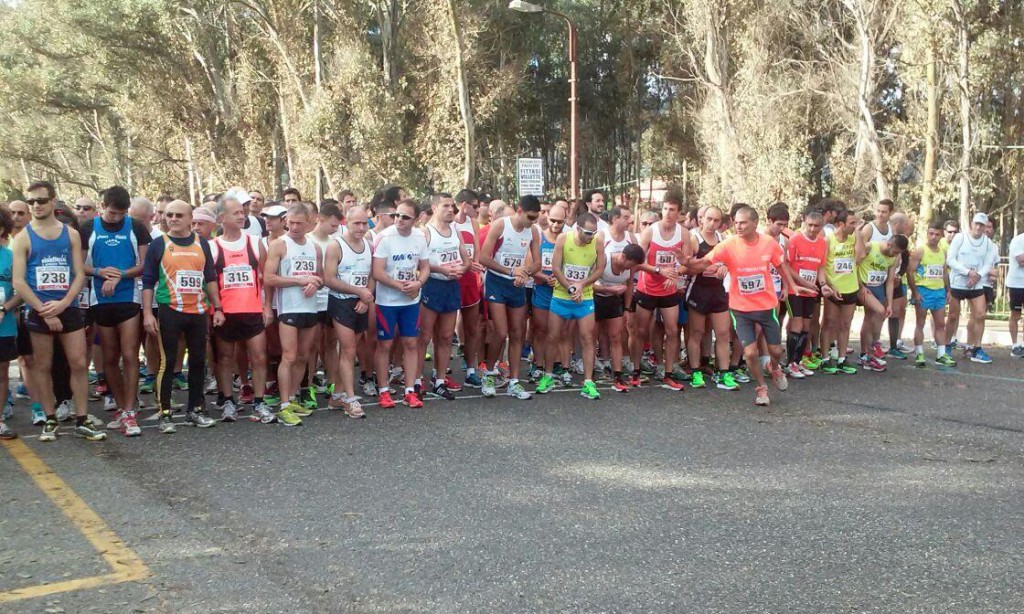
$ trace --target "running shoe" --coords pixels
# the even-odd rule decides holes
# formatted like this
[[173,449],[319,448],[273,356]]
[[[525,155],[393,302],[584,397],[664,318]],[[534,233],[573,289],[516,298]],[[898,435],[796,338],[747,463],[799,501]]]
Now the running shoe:
[[254,407],[253,412],[250,416],[250,421],[258,421],[263,424],[270,424],[278,420],[277,418],[271,410],[267,403],[263,402],[258,404]]
[[124,413],[123,410],[119,410],[114,414],[114,418],[106,424],[106,429],[111,430],[121,430],[122,426],[122,418]]
[[196,408],[186,413],[185,424],[201,428],[209,428],[215,425],[216,423],[213,419],[208,416],[204,408]]
[[785,369],[786,375],[795,379],[804,379],[805,377],[804,372],[799,363],[795,362],[791,362]]
[[756,391],[755,401],[755,405],[760,406],[769,406],[770,402],[767,385],[762,386],[757,386]]
[[99,380],[99,374],[95,371],[90,369],[88,372],[88,383],[91,385],[95,385]]
[[886,355],[891,358],[900,360],[904,360],[908,359],[908,354],[906,353],[898,347],[894,348],[890,348]]
[[521,360],[527,362],[532,361],[533,351],[532,346],[524,344],[521,351]]
[[107,438],[106,433],[98,429],[87,423],[76,426],[74,430],[74,437],[83,438],[89,441],[103,441]]
[[808,369],[804,365],[800,363],[796,363],[802,374],[806,377],[811,377],[815,375],[815,371]]
[[446,375],[443,381],[446,388],[452,392],[460,392],[462,389],[462,385],[455,381],[450,375]]
[[641,366],[640,370],[644,373],[650,375],[655,372],[655,366],[652,361],[645,357],[641,359]]
[[272,406],[279,405],[281,401],[278,394],[272,394],[268,392],[264,397],[264,401],[267,405]]
[[447,386],[444,381],[435,382],[432,392],[433,395],[450,401],[455,400],[455,396]]
[[221,407],[222,415],[221,422],[235,422],[238,418],[238,410],[233,400],[227,399]]
[[899,351],[905,355],[909,355],[911,351],[910,347],[906,345],[902,339],[898,339],[896,343],[896,347]]
[[371,379],[367,379],[362,382],[362,386],[363,394],[367,397],[375,397],[378,393],[377,388],[375,382]]
[[971,362],[983,364],[989,364],[993,361],[984,350],[984,349],[980,347],[976,347],[971,354],[970,357]]
[[543,377],[545,373],[543,369],[539,365],[531,364],[529,372],[529,377],[533,382],[539,381]]
[[9,440],[16,439],[17,437],[16,433],[2,421],[0,421],[0,440]]
[[635,369],[634,365],[629,357],[624,356],[622,360],[622,369],[624,373],[632,373]]
[[411,408],[423,408],[423,402],[415,392],[408,392],[404,394],[403,400],[404,404]]
[[293,400],[290,405],[294,405],[291,408],[292,412],[301,417],[306,417],[310,416],[314,413],[314,409],[309,408],[307,405],[301,403],[296,400]]
[[583,375],[585,371],[584,364],[582,358],[577,358],[572,361],[571,370],[575,373],[579,375]]
[[99,397],[105,396],[110,394],[109,384],[101,377],[100,377],[95,390],[97,395],[101,396]]
[[142,431],[137,421],[137,413],[134,411],[122,411],[120,421],[121,425],[119,430],[125,437],[134,437],[142,435]]
[[1017,344],[1012,347],[1010,351],[1011,357],[1018,358],[1024,358],[1024,345]]
[[886,352],[883,350],[881,342],[877,341],[872,345],[872,356],[877,359],[884,359]]
[[698,369],[693,372],[691,377],[690,384],[692,388],[705,388],[706,385],[703,373],[702,371]]
[[546,394],[555,388],[555,381],[553,376],[548,374],[544,374],[536,385],[535,392],[539,394]]
[[559,380],[560,384],[564,387],[574,387],[574,382],[572,374],[569,370],[563,370],[559,376]]
[[876,372],[883,372],[886,370],[886,366],[880,363],[877,359],[873,357],[869,357],[862,365],[865,370]]
[[954,338],[949,341],[948,345],[948,349],[951,351],[961,346],[955,338]]
[[957,361],[948,354],[945,354],[936,358],[936,364],[946,367],[953,367],[957,366]]
[[432,361],[432,353],[428,352],[425,352],[424,356],[424,360],[428,362]]
[[13,417],[14,409],[13,402],[9,401],[5,403],[2,415],[2,420],[7,420]]
[[47,418],[43,426],[43,430],[39,437],[39,442],[51,442],[56,440],[58,435],[58,423],[57,419]]
[[108,394],[104,396],[103,401],[103,407],[104,411],[115,411],[118,409],[117,404],[113,396]]
[[633,370],[629,377],[629,383],[631,387],[637,388],[641,386],[642,382],[641,378],[642,376],[640,372],[636,370]]
[[325,394],[327,386],[325,376],[319,372],[314,375],[313,379],[312,386],[316,390],[317,394]]
[[318,402],[316,397],[316,393],[313,387],[307,387],[303,393],[300,393],[301,404],[306,408],[310,410],[314,410],[318,408]]
[[780,365],[776,365],[774,369],[769,368],[770,375],[777,389],[781,391],[786,391],[789,385],[787,377]]
[[509,384],[506,393],[509,397],[520,400],[528,400],[533,396],[525,389],[520,382],[517,381]]
[[97,417],[91,414],[87,414],[85,418],[85,423],[95,429],[104,429],[105,423]]
[[600,394],[594,382],[588,379],[584,381],[580,394],[585,398],[592,400],[596,400],[600,399]]
[[379,391],[379,407],[386,409],[390,409],[397,407],[393,399],[392,399],[390,390],[385,389]]
[[691,375],[678,366],[675,366],[669,376],[677,381],[683,382],[691,380]]
[[684,385],[670,377],[663,377],[661,380],[662,384],[661,385],[662,388],[675,391],[684,391]]
[[56,409],[56,416],[58,421],[63,422],[70,421],[74,413],[74,411],[69,400],[64,400]]
[[347,401],[347,405],[344,411],[348,417],[357,419],[366,417],[359,401],[356,397],[352,397]]
[[624,379],[624,377],[620,376],[618,377],[614,377],[612,384],[612,388],[617,392],[624,393],[628,393],[631,387],[630,383]]
[[838,367],[835,360],[830,357],[828,360],[822,363],[821,369],[824,373],[829,374],[838,374]]
[[146,375],[140,383],[138,391],[142,394],[149,394],[153,393],[154,389],[155,380],[154,376]]
[[29,394],[27,388],[24,383],[18,385],[15,391],[15,397],[21,399],[25,399],[29,398]]
[[485,373],[482,379],[481,392],[484,397],[494,397],[496,394],[495,377],[490,373]]
[[302,419],[293,411],[293,407],[297,404],[291,403],[278,411],[275,416],[277,421],[284,426],[289,427],[301,426],[303,423]]
[[722,371],[720,372],[716,372],[714,376],[714,380],[718,389],[730,391],[738,390],[740,386],[735,380],[731,371]]
[[254,401],[254,390],[253,386],[249,384],[244,384],[240,389],[239,400],[240,404],[252,404]]
[[812,372],[818,370],[821,366],[821,360],[809,355],[802,357],[800,362],[801,366],[807,370],[812,371]]
[[172,385],[174,389],[186,391],[189,387],[187,379],[183,373],[179,372],[174,374]]
[[204,382],[204,394],[209,395],[213,394],[217,394],[219,388],[215,377],[211,374],[205,377]]
[[510,369],[508,363],[503,361],[499,361],[494,369],[501,378],[506,380],[510,378],[511,374]]
[[848,364],[846,360],[842,360],[837,363],[837,370],[845,374],[855,374],[859,371],[856,368]]
[[464,386],[472,388],[482,388],[483,383],[479,375],[475,373],[464,376]]
[[158,413],[158,429],[163,434],[171,434],[176,433],[176,427],[172,420],[171,413],[169,412],[162,411]]
[[736,382],[743,383],[749,383],[751,380],[749,372],[745,366],[743,364],[733,371],[733,376]]
[[926,358],[923,352],[918,352],[920,353],[916,353],[914,363],[915,367],[922,368],[926,366]]

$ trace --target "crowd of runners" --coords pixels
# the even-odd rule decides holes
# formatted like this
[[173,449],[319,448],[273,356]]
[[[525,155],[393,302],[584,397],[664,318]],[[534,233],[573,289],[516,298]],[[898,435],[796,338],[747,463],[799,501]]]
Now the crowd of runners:
[[[779,391],[811,375],[885,371],[887,361],[912,359],[917,366],[954,367],[961,307],[967,303],[964,357],[979,364],[992,362],[980,344],[1000,259],[987,215],[978,213],[962,233],[954,221],[931,223],[925,236],[911,240],[911,219],[886,199],[875,204],[870,222],[837,200],[825,200],[799,213],[775,203],[763,214],[744,204],[684,210],[682,194],[669,190],[659,211],[609,206],[602,191],[589,191],[579,202],[523,196],[514,206],[467,189],[419,203],[393,185],[363,203],[349,190],[319,203],[304,202],[297,189],[285,190],[281,202],[266,202],[262,194],[238,188],[207,198],[200,208],[166,195],[152,202],[117,185],[101,192],[97,203],[83,197],[68,208],[47,181],[29,185],[23,198],[0,207],[0,398],[8,398],[3,418],[12,416],[13,396],[27,396],[40,441],[55,441],[62,421],[74,421],[74,435],[97,442],[110,431],[138,437],[141,408],[150,407],[160,433],[175,433],[174,412],[183,408],[184,423],[203,428],[214,426],[205,395],[216,395],[213,415],[224,423],[247,419],[297,427],[321,405],[359,419],[370,397],[381,408],[422,407],[425,395],[452,401],[465,387],[522,400],[572,386],[587,400],[648,385],[681,394],[687,387],[736,391],[750,382],[756,405],[769,406],[769,378]],[[1016,332],[1024,299],[1024,233],[1010,242],[1007,282],[1013,357],[1024,357]],[[908,304],[916,310],[912,348],[900,341]],[[864,308],[857,355],[849,348],[856,308]],[[16,360],[23,382],[18,395],[9,392],[8,369]],[[931,362],[922,343],[929,316],[935,353]],[[88,413],[91,397],[111,414],[106,422]],[[188,391],[184,407],[172,400],[174,389]],[[0,438],[16,435],[0,420]]]

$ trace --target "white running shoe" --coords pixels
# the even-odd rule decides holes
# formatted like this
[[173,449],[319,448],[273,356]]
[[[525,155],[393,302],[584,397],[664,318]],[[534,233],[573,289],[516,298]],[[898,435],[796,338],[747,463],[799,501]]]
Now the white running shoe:
[[104,411],[114,411],[118,409],[115,399],[112,395],[105,395],[103,399],[103,407]]
[[74,413],[74,411],[69,400],[64,400],[56,409],[56,416],[58,421],[63,422],[70,421]]
[[785,373],[789,376],[795,379],[804,379],[805,376],[801,368],[798,364],[794,362],[789,364],[785,369]]
[[510,397],[520,400],[527,400],[533,396],[527,391],[525,389],[520,382],[517,381],[509,384],[506,394]]

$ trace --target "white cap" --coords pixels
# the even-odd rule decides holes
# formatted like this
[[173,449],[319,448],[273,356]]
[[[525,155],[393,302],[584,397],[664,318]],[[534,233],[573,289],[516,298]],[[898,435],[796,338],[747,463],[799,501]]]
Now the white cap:
[[988,224],[989,218],[987,214],[981,212],[977,212],[974,216],[972,221],[973,223]]
[[287,213],[287,209],[283,206],[279,205],[274,205],[269,207],[265,207],[260,211],[260,215],[264,217],[279,217],[284,215]]
[[233,198],[243,205],[250,202],[252,200],[248,192],[241,187],[234,187],[229,189],[225,195],[226,197]]

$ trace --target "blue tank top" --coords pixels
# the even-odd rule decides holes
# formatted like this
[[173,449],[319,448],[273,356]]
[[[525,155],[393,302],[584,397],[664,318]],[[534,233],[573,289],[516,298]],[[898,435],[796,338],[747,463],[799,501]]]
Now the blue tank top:
[[[73,273],[70,241],[67,226],[63,224],[60,236],[53,240],[47,240],[39,236],[29,224],[25,227],[30,239],[30,253],[28,258],[26,275],[28,285],[41,302],[61,300],[67,296],[71,284]],[[79,307],[76,296],[69,307],[74,308]]]
[[[125,216],[120,229],[111,232],[104,228],[100,217],[94,218],[86,259],[86,263],[95,269],[114,267],[123,271],[138,265],[138,246],[132,223],[132,218]],[[137,293],[137,286],[134,279],[124,278],[120,279],[112,296],[103,296],[101,290],[104,279],[94,275],[91,279],[92,291],[92,304],[129,303],[140,303],[140,297]]]
[[555,243],[549,241],[546,237],[546,233],[542,232],[541,235],[540,251],[542,263],[542,272],[547,275],[553,275],[552,262]]
[[[6,303],[14,294],[12,282],[13,252],[6,246],[0,245],[0,303]],[[15,337],[17,333],[17,326],[18,310],[14,309],[9,313],[5,313],[0,321],[0,338],[6,338]]]

